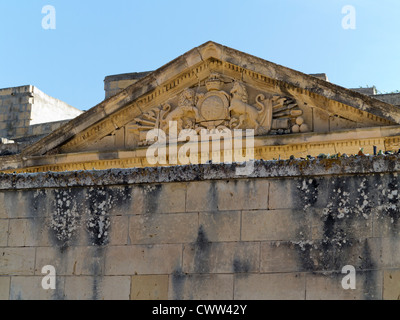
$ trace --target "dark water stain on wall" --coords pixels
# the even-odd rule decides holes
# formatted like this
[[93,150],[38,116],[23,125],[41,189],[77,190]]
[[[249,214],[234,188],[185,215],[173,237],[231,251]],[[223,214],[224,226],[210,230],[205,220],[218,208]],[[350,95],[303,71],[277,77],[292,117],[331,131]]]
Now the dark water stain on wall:
[[[218,195],[218,191],[216,181],[210,181],[209,188],[207,195],[207,202],[208,202],[207,206],[210,210],[212,212],[218,212],[218,204],[219,200]],[[224,182],[225,183],[229,183],[229,179],[228,181]]]
[[94,251],[92,258],[91,271],[92,276],[93,274],[92,293],[92,300],[98,300],[100,297],[101,284],[103,279],[103,270],[101,266],[104,259],[105,249],[104,247],[97,247]]
[[173,299],[176,300],[182,300],[184,295],[185,282],[187,277],[188,276],[184,273],[183,273],[181,268],[180,267],[176,269],[175,269],[173,273],[172,274],[172,278],[173,294],[174,292]]
[[243,260],[237,257],[235,257],[233,261],[232,267],[234,273],[248,273],[251,267],[249,261]]
[[[138,186],[141,190],[145,198],[144,199],[144,204],[145,214],[149,214],[158,212],[159,208],[159,205],[160,201],[159,201],[162,190],[162,185],[160,184],[155,184],[153,185],[148,185],[144,186],[142,185]],[[132,200],[135,201],[135,199]]]
[[195,273],[208,273],[210,268],[209,261],[211,245],[212,245],[207,238],[206,234],[203,228],[203,226],[200,226],[198,231],[198,235],[195,243],[192,247],[192,250],[196,251],[195,252],[194,259],[195,268]]
[[[368,300],[372,299],[376,299],[379,295],[378,288],[379,288],[377,274],[376,272],[364,272],[362,280],[363,286],[364,299]],[[370,247],[366,239],[363,244],[363,248],[362,248],[360,269],[363,270],[369,270],[367,271],[373,270],[377,267],[373,260]]]

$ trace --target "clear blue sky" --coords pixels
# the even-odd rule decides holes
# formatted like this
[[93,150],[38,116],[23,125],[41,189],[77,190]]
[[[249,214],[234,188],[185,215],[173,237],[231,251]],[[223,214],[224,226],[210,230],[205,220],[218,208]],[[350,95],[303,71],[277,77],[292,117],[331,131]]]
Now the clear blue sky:
[[[104,99],[103,81],[105,76],[114,74],[155,70],[187,51],[209,40],[234,48],[305,73],[327,73],[330,81],[345,87],[376,86],[381,92],[400,91],[400,0],[394,0],[239,0],[187,1],[167,0],[67,0],[0,0],[0,88],[29,84],[34,85],[46,93],[83,110],[89,109]],[[42,28],[42,8],[46,5],[52,5],[56,10],[56,30],[46,30]],[[356,10],[356,29],[342,29],[342,7],[346,5],[352,5]]]

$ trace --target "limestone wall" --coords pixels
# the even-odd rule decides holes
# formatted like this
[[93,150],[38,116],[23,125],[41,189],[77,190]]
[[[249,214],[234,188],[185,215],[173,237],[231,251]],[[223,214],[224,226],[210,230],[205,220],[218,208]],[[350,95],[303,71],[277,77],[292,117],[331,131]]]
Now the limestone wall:
[[22,86],[20,87],[0,89],[0,137],[9,138],[19,137],[27,134],[30,123],[31,108],[33,103],[33,86]]
[[[0,299],[397,299],[400,293],[400,231],[399,218],[400,196],[398,192],[400,167],[397,155],[306,161],[283,161],[257,162],[253,174],[247,177],[236,177],[234,165],[211,165],[80,172],[0,175]],[[356,289],[343,290],[341,283],[345,275],[340,272],[345,265],[354,265],[356,272]],[[44,290],[41,285],[44,275],[41,271],[47,264],[56,268],[56,290]]]
[[[80,115],[82,111],[70,106],[64,102],[49,96],[33,86],[29,85],[25,86],[0,89],[0,137],[12,139],[16,139],[32,135],[32,133],[40,131],[40,134],[48,134],[52,132],[45,129],[53,129],[54,125],[38,127],[37,125],[46,123],[72,119]],[[32,125],[36,125],[36,128],[31,128]]]

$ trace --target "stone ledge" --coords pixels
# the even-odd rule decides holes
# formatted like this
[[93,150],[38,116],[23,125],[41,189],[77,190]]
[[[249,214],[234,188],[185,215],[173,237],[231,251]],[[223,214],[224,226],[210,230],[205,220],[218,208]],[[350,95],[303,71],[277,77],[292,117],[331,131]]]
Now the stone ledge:
[[58,188],[73,187],[124,185],[152,183],[184,182],[210,180],[268,178],[300,177],[309,176],[342,175],[369,174],[392,172],[400,172],[399,155],[389,155],[385,156],[355,156],[347,158],[302,160],[304,159],[270,161],[258,160],[254,162],[254,172],[247,176],[240,176],[236,174],[236,168],[244,166],[239,164],[212,164],[160,167],[80,171],[8,174],[0,173],[0,190],[30,189],[41,188]]

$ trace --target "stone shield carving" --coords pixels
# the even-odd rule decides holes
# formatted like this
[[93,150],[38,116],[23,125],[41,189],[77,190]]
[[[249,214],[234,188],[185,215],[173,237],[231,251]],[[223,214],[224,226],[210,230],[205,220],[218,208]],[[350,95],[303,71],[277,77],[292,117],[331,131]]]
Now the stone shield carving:
[[239,81],[234,81],[229,92],[222,90],[225,84],[218,74],[214,73],[205,81],[206,93],[199,93],[190,88],[185,90],[179,95],[176,108],[169,104],[161,105],[141,115],[130,128],[139,132],[141,144],[145,144],[145,137],[144,133],[154,128],[161,129],[168,134],[170,121],[176,121],[178,133],[183,129],[192,129],[198,132],[202,129],[254,129],[256,135],[271,134],[285,134],[301,132],[307,132],[308,128],[302,117],[302,111],[293,99],[276,95],[267,98],[264,93],[257,94],[253,103],[249,103],[249,97],[245,84]]

